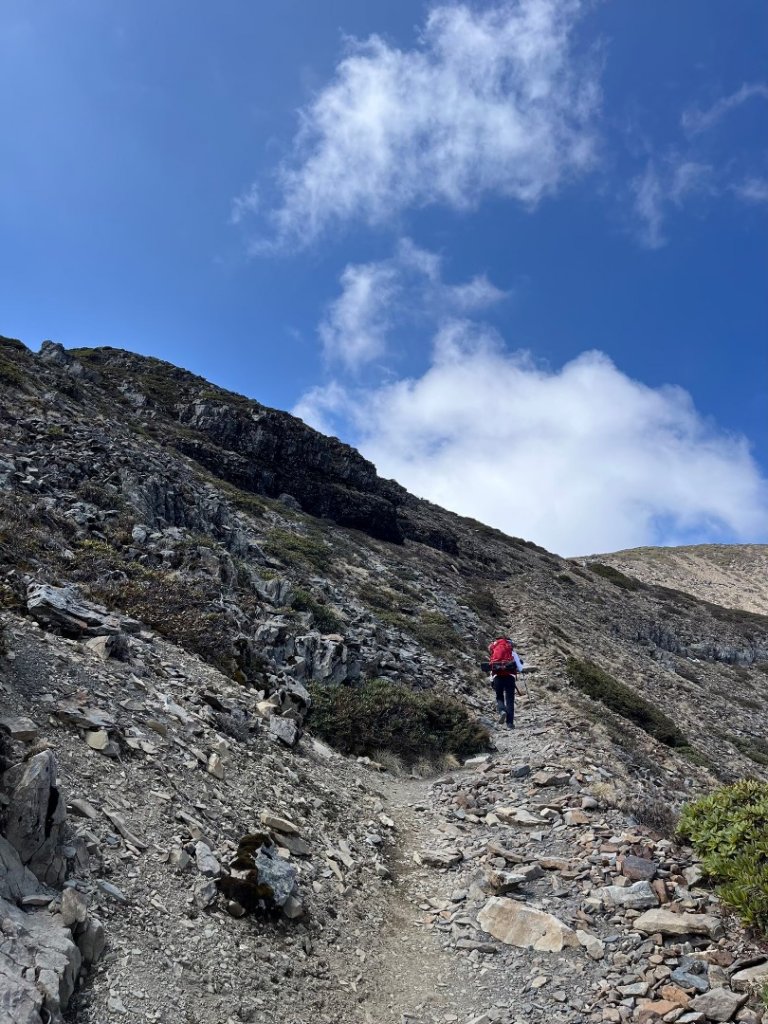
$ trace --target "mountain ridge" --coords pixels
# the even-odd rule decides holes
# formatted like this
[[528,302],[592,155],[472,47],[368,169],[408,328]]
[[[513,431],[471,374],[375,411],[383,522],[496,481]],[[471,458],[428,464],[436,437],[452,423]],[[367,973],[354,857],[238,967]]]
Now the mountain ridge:
[[[662,873],[647,903],[716,912],[716,898],[685,880],[691,856],[667,836],[673,809],[722,780],[768,777],[768,616],[713,604],[589,559],[582,565],[413,497],[342,442],[158,360],[113,349],[68,350],[49,342],[36,355],[17,342],[0,339],[0,604],[7,657],[0,656],[2,807],[14,807],[25,764],[44,764],[63,792],[72,832],[54,860],[92,908],[71,933],[90,956],[98,923],[117,956],[93,964],[73,1005],[82,1024],[145,1011],[156,1021],[185,1014],[189,1021],[399,1022],[403,1013],[444,1024],[460,998],[467,1000],[465,1017],[489,1022],[622,1020],[618,1007],[645,1013],[636,993],[613,999],[632,962],[641,987],[659,1000],[668,975],[643,958],[653,952],[673,968],[686,953],[665,941],[648,945],[602,887],[623,888],[625,857],[655,861]],[[431,784],[400,776],[389,752],[376,750],[361,706],[357,730],[367,752],[362,762],[333,752],[314,730],[311,695],[337,687],[365,696],[370,679],[400,684],[424,698],[452,699],[492,737],[491,759],[460,767],[448,758]],[[562,953],[574,990],[530,986],[530,973],[549,970],[537,954],[490,942],[477,918],[489,896],[509,909],[514,864],[530,867],[523,901],[533,910],[562,914],[596,956],[572,947]],[[535,672],[514,733],[500,729],[487,681],[477,669],[490,636],[510,630]],[[416,975],[403,993],[376,951],[397,959],[398,927],[413,956],[424,943],[451,999],[420,997]],[[471,979],[494,969],[494,958],[521,983],[500,1009]],[[256,856],[275,906],[251,912],[239,865]],[[726,947],[736,959],[752,947],[733,923]],[[417,913],[429,906],[427,931]],[[702,953],[718,952],[705,936]]]

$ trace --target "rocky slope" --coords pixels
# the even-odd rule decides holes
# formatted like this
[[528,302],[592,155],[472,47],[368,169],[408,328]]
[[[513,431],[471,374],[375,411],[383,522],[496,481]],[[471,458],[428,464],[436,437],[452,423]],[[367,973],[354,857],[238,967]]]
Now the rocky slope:
[[768,544],[731,545],[711,544],[668,548],[652,547],[629,549],[613,553],[594,556],[595,560],[611,566],[643,582],[677,589],[701,599],[730,608],[768,615]]
[[[279,413],[155,360],[109,349],[69,351],[47,343],[38,356],[8,339],[0,341],[0,580],[6,656],[0,659],[0,734],[4,735],[2,788],[3,1011],[14,1021],[56,1019],[65,1003],[77,1021],[136,1020],[330,1022],[382,1021],[654,1020],[665,998],[667,1020],[760,1019],[737,995],[726,1018],[692,1004],[702,984],[668,980],[680,966],[727,1003],[746,946],[735,922],[677,936],[634,926],[645,906],[724,916],[689,870],[691,857],[664,837],[673,807],[720,779],[766,774],[768,619],[570,561],[409,496],[349,448]],[[340,756],[313,736],[309,690],[375,677],[457,697],[490,727],[497,749],[490,761],[458,770],[431,785]],[[479,661],[489,634],[511,629],[537,672],[516,732],[500,735]],[[555,974],[550,952],[526,949],[533,913],[520,933],[509,920],[523,906],[552,915],[565,946]],[[605,691],[579,687],[567,659],[594,661],[641,701],[629,710]],[[634,856],[651,872],[636,909],[605,886],[625,888]],[[54,933],[59,951],[46,951],[35,936]]]

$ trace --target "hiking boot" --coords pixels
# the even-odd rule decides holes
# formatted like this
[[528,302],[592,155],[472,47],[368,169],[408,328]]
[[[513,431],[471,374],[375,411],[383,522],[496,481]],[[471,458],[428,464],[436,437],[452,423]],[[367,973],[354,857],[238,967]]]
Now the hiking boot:
[[499,723],[502,724],[506,721],[506,714],[504,711],[500,711],[502,712],[499,712]]
[[511,730],[515,729],[515,724],[513,723],[507,723],[507,729]]

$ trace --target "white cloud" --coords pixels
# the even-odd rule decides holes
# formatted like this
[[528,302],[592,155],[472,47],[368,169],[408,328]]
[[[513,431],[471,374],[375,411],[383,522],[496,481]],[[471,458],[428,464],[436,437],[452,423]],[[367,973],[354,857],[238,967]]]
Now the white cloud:
[[385,477],[393,477],[418,495],[515,535],[527,537],[564,554],[590,553],[649,543],[764,538],[768,519],[768,489],[743,438],[729,435],[699,415],[686,391],[674,387],[650,388],[624,375],[600,352],[585,353],[556,372],[540,368],[526,353],[507,353],[497,336],[460,320],[445,325],[436,338],[432,363],[424,375],[372,389],[349,391],[337,384],[313,390],[295,411],[326,432],[343,421],[354,431],[359,447]]
[[432,8],[417,47],[401,50],[375,34],[365,41],[353,41],[331,80],[304,111],[293,157],[279,173],[280,198],[271,219],[279,243],[306,244],[332,223],[357,218],[371,224],[386,222],[404,208],[440,202],[455,209],[473,208],[486,193],[499,194],[532,205],[593,164],[596,145],[593,122],[599,99],[595,66],[573,60],[570,35],[582,5],[581,0],[501,0],[492,6],[475,8],[456,2]]
[[712,129],[720,120],[742,105],[750,99],[757,98],[768,100],[768,84],[760,82],[756,83],[746,83],[733,93],[721,98],[705,111],[693,108],[683,113],[681,120],[683,127],[688,135],[696,135]]
[[326,316],[318,329],[326,355],[332,359],[338,359],[352,368],[374,360],[385,352],[387,334],[392,324],[390,311],[398,286],[398,271],[394,264],[382,262],[346,266],[341,276],[342,295],[330,305]]
[[341,294],[329,306],[318,330],[326,356],[355,370],[386,355],[388,335],[396,327],[419,324],[431,326],[449,316],[487,308],[505,298],[507,293],[498,288],[484,275],[477,275],[467,282],[453,285],[444,283],[441,256],[419,247],[407,238],[401,239],[392,257],[376,262],[347,265],[340,278]]

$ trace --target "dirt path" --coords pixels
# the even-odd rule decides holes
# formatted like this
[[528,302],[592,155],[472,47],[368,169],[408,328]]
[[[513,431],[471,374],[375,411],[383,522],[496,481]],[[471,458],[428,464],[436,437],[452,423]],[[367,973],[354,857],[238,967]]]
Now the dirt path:
[[[435,846],[456,828],[433,798],[433,781],[402,778],[382,777],[380,793],[397,827],[399,843],[391,862],[394,883],[388,918],[372,948],[366,963],[366,1000],[357,1019],[365,1024],[455,1024],[517,1021],[518,1005],[501,961],[481,948],[484,937],[478,932],[474,950],[468,938],[466,948],[455,948],[454,940],[476,926],[471,913],[462,910],[466,895],[455,872],[419,865],[416,855]],[[494,758],[510,766],[540,763],[546,744],[548,713],[521,706],[518,726],[513,733],[498,727],[493,737],[498,749]],[[527,974],[528,953],[515,950],[521,970]],[[449,773],[455,783],[472,774],[469,768]],[[434,924],[431,915],[443,908],[440,921]]]

